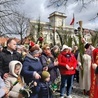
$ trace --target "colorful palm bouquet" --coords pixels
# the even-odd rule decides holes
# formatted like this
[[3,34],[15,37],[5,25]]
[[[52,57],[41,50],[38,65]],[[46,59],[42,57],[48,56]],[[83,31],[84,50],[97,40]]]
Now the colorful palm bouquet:
[[53,92],[54,92],[58,89],[58,85],[54,83],[53,82],[50,86],[50,87],[52,91]]
[[34,81],[33,81],[28,84],[30,85],[26,85],[26,84],[20,89],[19,93],[25,98],[31,97],[30,96],[30,95],[32,92],[31,88],[34,87]]
[[48,65],[51,63],[51,59],[49,57],[46,62],[47,66]]

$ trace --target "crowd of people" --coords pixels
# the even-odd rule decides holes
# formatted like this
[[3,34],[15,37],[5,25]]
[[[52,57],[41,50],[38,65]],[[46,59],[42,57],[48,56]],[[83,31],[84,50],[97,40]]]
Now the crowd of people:
[[[30,41],[29,47],[27,50],[24,46],[18,45],[17,45],[16,41],[12,38],[7,41],[7,46],[5,47],[0,46],[0,98],[53,98],[53,93],[56,91],[60,90],[60,98],[64,98],[64,97],[68,98],[72,98],[72,96],[71,96],[74,79],[75,78],[77,82],[80,86],[80,88],[83,92],[83,94],[87,95],[91,98],[97,98],[98,96],[98,48],[94,48],[90,43],[84,43],[84,54],[82,55],[83,65],[81,62],[81,56],[79,50],[77,46],[71,47],[64,45],[60,47],[57,45],[50,47],[50,45],[46,44],[45,44],[41,47],[37,44],[33,43],[35,42]],[[56,79],[59,79],[58,83],[57,83]],[[52,85],[56,84],[55,87]]]

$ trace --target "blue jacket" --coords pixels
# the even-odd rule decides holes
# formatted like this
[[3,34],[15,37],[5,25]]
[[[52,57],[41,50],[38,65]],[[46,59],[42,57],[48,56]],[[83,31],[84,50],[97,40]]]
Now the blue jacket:
[[33,75],[35,71],[36,72],[39,73],[41,76],[42,69],[42,65],[39,59],[37,58],[32,58],[34,57],[30,54],[28,54],[25,58],[23,64],[22,74],[24,77],[25,81],[27,84],[31,82],[33,80],[35,80]]
[[5,91],[1,88],[5,87],[5,85],[3,80],[0,75],[0,98],[4,96],[5,95]]
[[39,83],[36,89],[37,89],[37,92],[39,92],[39,97],[37,98],[53,98],[52,91],[50,87],[51,83],[50,82],[46,82],[43,81],[39,82]]

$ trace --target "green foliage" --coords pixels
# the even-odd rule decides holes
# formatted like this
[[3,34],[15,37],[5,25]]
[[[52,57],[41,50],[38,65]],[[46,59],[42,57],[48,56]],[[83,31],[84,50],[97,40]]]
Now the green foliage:
[[61,44],[61,47],[64,43],[65,44],[69,46],[72,47],[72,43],[73,39],[71,36],[71,32],[69,32],[62,30],[62,28],[59,29],[61,30],[56,30],[56,31],[59,36]]
[[[80,59],[82,68],[83,68],[83,59],[84,49],[84,45],[81,40],[82,39],[81,34],[78,35],[79,39],[79,45],[78,46],[80,55]],[[81,74],[83,78],[83,70],[81,70]]]
[[62,47],[63,45],[63,41],[61,33],[57,30],[56,31],[60,39],[61,45]]
[[72,38],[73,37],[69,36],[68,37],[67,45],[70,47],[72,47]]
[[73,37],[73,40],[76,46],[78,46],[77,39],[76,41],[75,37]]
[[98,42],[98,31],[96,32],[94,33],[96,34],[90,34],[92,35],[91,42],[92,40],[92,44],[95,48]]

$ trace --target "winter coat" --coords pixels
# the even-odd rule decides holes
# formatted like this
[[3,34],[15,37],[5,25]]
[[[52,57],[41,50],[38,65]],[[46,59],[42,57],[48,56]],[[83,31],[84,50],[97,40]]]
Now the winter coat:
[[50,87],[51,83],[50,82],[46,82],[42,81],[38,84],[37,88],[36,88],[39,93],[39,97],[37,98],[53,98],[52,93],[52,91]]
[[[41,75],[42,71],[42,65],[39,59],[40,58],[35,58],[30,54],[28,53],[24,60],[23,65],[22,74],[24,77],[25,81],[27,85],[32,81],[36,81],[38,83],[39,80],[36,80],[34,77],[34,72],[36,72]],[[35,91],[35,88],[37,87],[33,87],[32,90],[33,93],[31,94],[30,98],[38,98],[38,92]]]
[[22,57],[21,56],[18,52],[14,51],[13,50],[13,54],[10,53],[12,52],[10,52],[6,49],[1,52],[0,53],[0,66],[1,72],[2,74],[10,72],[9,71],[9,67],[8,69],[9,62],[13,60],[17,60],[21,62],[22,61]]
[[[18,61],[11,61],[11,63],[9,65],[9,75],[7,79],[6,78],[5,83],[6,87],[11,91],[9,91],[9,98],[11,97],[12,98],[18,98],[19,92],[19,90],[24,86],[22,84],[18,82],[15,86],[12,85],[17,81],[18,75],[14,73],[15,65],[15,64],[20,63],[21,67],[19,73],[20,74],[22,68],[22,64]],[[13,86],[12,90],[11,88]],[[10,90],[10,89],[11,89],[11,90]]]
[[[57,66],[54,66],[54,59],[55,58],[51,57],[48,56],[44,53],[43,52],[40,58],[41,62],[43,66],[43,67],[48,66],[48,71],[50,74],[50,81],[54,81],[58,76],[58,73]],[[50,62],[47,64],[48,59],[50,59]]]
[[5,95],[5,91],[1,88],[5,87],[5,85],[3,80],[0,75],[0,98],[4,96]]
[[32,80],[36,80],[34,78],[34,72],[36,72],[41,75],[42,69],[42,65],[39,59],[40,58],[34,58],[31,54],[27,54],[27,55],[24,60],[23,65],[22,73],[24,77],[25,81],[27,84],[31,82]]
[[[70,53],[66,53],[65,51],[62,51],[59,55],[58,57],[59,67],[61,75],[71,75],[75,74],[76,67],[77,65],[77,61],[75,57],[72,53],[68,52]],[[69,67],[73,67],[75,69],[71,70],[68,70],[66,67],[67,64]]]

